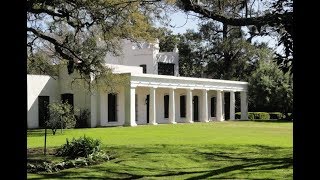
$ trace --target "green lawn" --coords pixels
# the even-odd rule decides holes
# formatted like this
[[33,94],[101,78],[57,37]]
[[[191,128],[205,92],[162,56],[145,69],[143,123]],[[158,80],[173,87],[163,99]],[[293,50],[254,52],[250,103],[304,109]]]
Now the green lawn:
[[[84,135],[100,139],[105,146],[106,150],[111,151],[116,154],[117,158],[105,163],[88,167],[64,170],[58,173],[48,174],[28,174],[28,178],[33,179],[152,179],[292,179],[293,170],[292,169],[293,158],[292,147],[292,123],[276,122],[263,122],[237,121],[227,122],[218,122],[185,124],[127,127],[97,128],[86,129],[66,130],[61,135],[58,131],[55,136],[49,135],[47,145],[49,147],[55,147],[65,143],[66,138],[79,137]],[[28,133],[28,148],[42,147],[44,139],[43,134],[43,130],[30,130]]]

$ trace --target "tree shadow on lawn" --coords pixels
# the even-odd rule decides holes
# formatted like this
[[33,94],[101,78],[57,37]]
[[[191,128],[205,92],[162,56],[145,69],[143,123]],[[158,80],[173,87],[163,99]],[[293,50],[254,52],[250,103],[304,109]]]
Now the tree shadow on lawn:
[[[190,146],[186,145],[153,145],[155,146],[135,147],[114,147],[115,151],[122,151],[123,157],[119,156],[118,158],[106,163],[89,167],[83,167],[84,171],[78,172],[71,169],[52,174],[44,174],[42,178],[31,178],[34,179],[46,179],[50,178],[65,179],[155,179],[187,179],[191,180],[200,179],[249,179],[257,174],[253,179],[283,179],[288,178],[288,174],[274,174],[273,170],[288,171],[292,169],[293,162],[292,153],[292,148],[276,147],[258,145],[236,146],[238,147],[223,145]],[[261,176],[257,175],[261,172],[268,175]],[[179,164],[180,159],[173,159],[180,157],[182,163]]]

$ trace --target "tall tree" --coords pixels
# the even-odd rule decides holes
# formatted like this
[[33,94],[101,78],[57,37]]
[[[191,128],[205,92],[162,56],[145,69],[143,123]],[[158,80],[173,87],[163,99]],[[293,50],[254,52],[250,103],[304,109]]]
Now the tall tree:
[[111,70],[104,67],[103,64],[106,53],[117,55],[121,53],[119,46],[120,39],[129,39],[134,41],[143,40],[149,41],[154,40],[152,33],[154,29],[152,26],[154,18],[162,18],[163,13],[161,10],[164,3],[159,0],[138,0],[134,1],[128,0],[27,0],[27,36],[28,60],[36,59],[41,54],[45,54],[45,58],[49,59],[52,63],[56,63],[62,60],[66,60],[68,64],[67,68],[70,75],[76,70],[83,79],[88,79],[90,75],[94,74],[97,80],[99,76],[111,75],[111,73],[105,73]]
[[209,77],[219,79],[246,80],[248,79],[252,72],[257,66],[257,62],[260,60],[268,60],[272,58],[273,52],[268,48],[266,44],[250,43],[245,39],[243,31],[239,27],[219,25],[219,24],[213,21],[209,21],[201,25],[199,31],[203,40],[204,48],[203,47],[204,58],[207,63],[206,73]]
[[[244,0],[193,0],[178,0],[177,5],[182,9],[186,11],[191,11],[196,13],[204,20],[210,19],[222,23],[224,27],[230,26],[247,27],[249,28],[249,40],[256,36],[276,34],[279,38],[279,44],[284,46],[284,54],[277,54],[277,61],[283,71],[287,72],[287,71],[291,70],[293,58],[293,0],[272,0],[266,1]],[[257,8],[257,3],[260,3],[265,6],[261,9]]]
[[203,77],[204,75],[204,68],[205,66],[203,57],[205,52],[203,49],[204,48],[201,43],[202,43],[202,39],[199,33],[196,32],[191,30],[187,30],[187,32],[181,35],[179,35],[179,42],[178,46],[179,50],[179,65],[180,67],[179,72],[181,76],[194,77]]

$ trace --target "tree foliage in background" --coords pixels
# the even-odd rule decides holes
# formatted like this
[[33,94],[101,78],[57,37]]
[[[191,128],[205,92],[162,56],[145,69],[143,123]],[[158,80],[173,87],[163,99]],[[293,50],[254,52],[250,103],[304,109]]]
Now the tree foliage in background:
[[261,61],[257,70],[253,73],[251,78],[249,80],[249,107],[255,111],[274,112],[280,112],[285,114],[292,113],[293,103],[293,88],[292,75],[289,73],[285,73],[278,68],[277,64],[271,61],[269,62]]
[[247,81],[252,72],[256,69],[258,61],[266,61],[274,58],[274,52],[264,43],[250,43],[244,38],[243,33],[238,27],[229,27],[225,35],[223,35],[223,31],[217,23],[210,21],[208,23],[204,23],[199,26],[199,31],[188,30],[185,34],[173,35],[169,33],[163,37],[162,46],[168,49],[171,48],[174,40],[175,44],[178,40],[180,76],[197,77],[203,77],[216,79],[239,80]]
[[225,33],[228,28],[228,26],[247,27],[248,31],[248,41],[251,41],[253,37],[259,36],[272,35],[278,37],[278,46],[283,45],[284,49],[284,54],[277,54],[277,63],[284,72],[292,71],[293,53],[293,0],[261,0],[257,1],[253,0],[183,0],[177,0],[177,5],[183,10],[187,12],[194,12],[204,21],[213,20],[222,24]]
[[46,123],[47,127],[50,127],[53,133],[54,136],[55,134],[57,129],[60,128],[61,128],[61,132],[63,128],[74,128],[76,123],[75,112],[73,111],[77,110],[73,108],[69,103],[65,102],[66,103],[58,102],[53,102],[48,105],[49,111],[49,119]]
[[179,72],[181,76],[194,77],[203,77],[204,75],[204,61],[203,56],[205,53],[203,49],[201,36],[196,32],[192,30],[187,30],[187,32],[179,36],[179,42],[178,46],[179,50],[179,68],[180,66]]
[[267,45],[263,43],[252,43],[247,41],[244,36],[244,32],[239,27],[227,26],[221,26],[217,23],[213,21],[208,21],[207,23],[203,23],[200,27],[199,32],[203,40],[204,47],[202,51],[205,60],[207,65],[205,72],[210,78],[220,79],[239,80],[246,81],[251,74],[253,70],[255,70],[257,66],[257,62],[261,60],[267,60],[273,57],[273,53],[271,49],[269,49]]
[[178,45],[179,41],[179,35],[177,35],[173,34],[173,31],[168,29],[164,27],[160,27],[162,28],[157,28],[155,34],[156,32],[155,36],[158,38],[159,42],[160,52],[172,52],[175,47],[175,45]]

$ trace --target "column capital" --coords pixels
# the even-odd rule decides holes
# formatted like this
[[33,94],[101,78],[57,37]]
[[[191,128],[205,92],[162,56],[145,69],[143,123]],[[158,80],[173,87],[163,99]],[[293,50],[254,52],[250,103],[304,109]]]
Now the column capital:
[[170,89],[174,90],[178,88],[176,87],[169,87],[169,89]]
[[193,88],[187,88],[187,91],[191,91],[195,89]]

